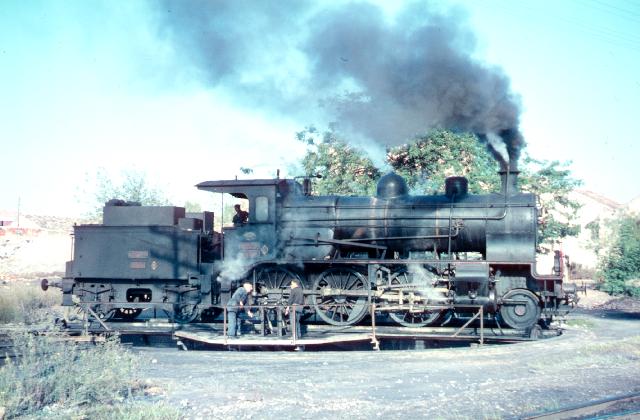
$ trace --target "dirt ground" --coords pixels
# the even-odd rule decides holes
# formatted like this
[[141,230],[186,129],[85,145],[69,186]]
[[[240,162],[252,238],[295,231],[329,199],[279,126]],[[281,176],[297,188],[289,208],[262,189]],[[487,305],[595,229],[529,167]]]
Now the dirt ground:
[[156,397],[182,409],[186,418],[294,418],[299,419],[358,418],[520,418],[528,414],[640,391],[640,314],[582,309],[570,316],[562,336],[536,342],[406,351],[302,352],[268,352],[182,351],[171,348],[135,348],[145,361],[142,373],[149,384],[163,384],[155,389]]
[[75,220],[63,218],[36,216],[25,216],[20,219],[29,227],[20,233],[13,233],[6,229],[0,229],[0,283],[26,279],[32,279],[52,275],[59,276],[63,275],[65,268],[65,262],[70,259],[72,240],[71,236],[72,226]]

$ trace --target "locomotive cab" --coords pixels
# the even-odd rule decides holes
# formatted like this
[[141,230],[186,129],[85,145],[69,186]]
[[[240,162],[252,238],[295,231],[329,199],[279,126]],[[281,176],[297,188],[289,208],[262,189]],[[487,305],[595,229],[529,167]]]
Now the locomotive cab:
[[216,193],[226,193],[236,198],[248,200],[249,213],[247,223],[232,227],[223,227],[222,232],[223,238],[222,259],[226,261],[242,261],[244,266],[248,266],[252,263],[276,258],[277,232],[277,221],[278,213],[276,204],[283,194],[287,194],[290,190],[301,191],[301,186],[293,181],[276,179],[263,179],[261,180],[229,180],[204,182],[197,185],[198,189]]

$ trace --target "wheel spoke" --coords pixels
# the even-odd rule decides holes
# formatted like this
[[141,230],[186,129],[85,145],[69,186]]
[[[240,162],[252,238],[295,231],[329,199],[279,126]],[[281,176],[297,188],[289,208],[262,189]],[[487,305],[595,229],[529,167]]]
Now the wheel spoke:
[[282,299],[285,294],[288,293],[288,289],[292,280],[297,280],[300,286],[304,288],[304,286],[299,276],[287,268],[278,266],[258,268],[255,275],[256,281],[256,290],[260,293],[264,293],[271,300],[277,300]]

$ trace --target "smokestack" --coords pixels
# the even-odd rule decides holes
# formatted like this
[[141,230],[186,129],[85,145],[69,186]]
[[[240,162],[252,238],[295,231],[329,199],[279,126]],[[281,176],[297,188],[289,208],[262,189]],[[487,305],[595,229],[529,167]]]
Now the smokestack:
[[501,194],[508,196],[514,195],[520,192],[518,186],[518,176],[520,172],[516,169],[514,164],[514,169],[511,169],[508,165],[507,168],[499,171],[499,173],[501,180]]

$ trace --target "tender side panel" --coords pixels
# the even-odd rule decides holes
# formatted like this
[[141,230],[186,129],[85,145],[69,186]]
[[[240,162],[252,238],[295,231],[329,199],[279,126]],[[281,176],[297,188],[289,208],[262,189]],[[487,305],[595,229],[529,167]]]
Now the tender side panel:
[[171,226],[76,226],[75,231],[75,240],[74,259],[71,272],[72,277],[79,278],[114,279],[188,279],[189,275],[199,274],[199,232],[179,229]]

